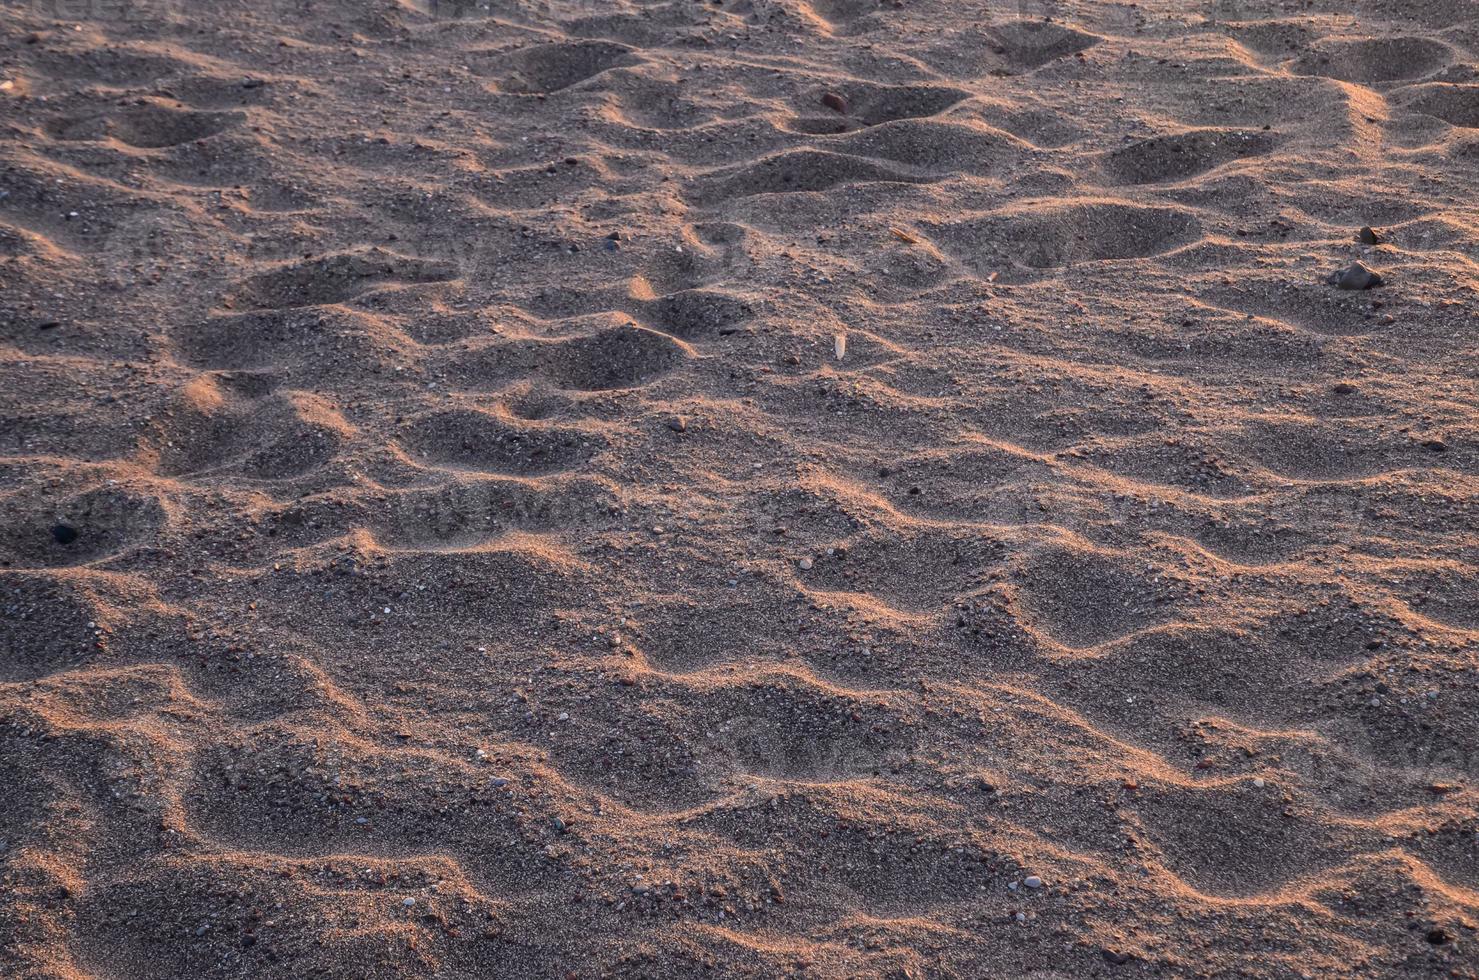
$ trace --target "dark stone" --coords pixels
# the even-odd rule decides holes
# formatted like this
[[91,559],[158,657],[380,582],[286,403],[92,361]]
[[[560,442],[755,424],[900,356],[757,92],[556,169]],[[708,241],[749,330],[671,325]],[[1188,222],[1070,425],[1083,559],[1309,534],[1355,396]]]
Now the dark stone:
[[54,540],[58,543],[64,545],[70,544],[78,538],[79,534],[78,530],[67,523],[58,523],[51,528],[51,534]]
[[1362,244],[1371,245],[1376,245],[1381,243],[1382,239],[1375,230],[1368,226],[1361,228],[1358,234],[1358,239]]
[[1360,262],[1355,262],[1351,266],[1332,275],[1330,281],[1339,288],[1343,290],[1363,290],[1375,288],[1384,285],[1384,281],[1380,274],[1368,268]]
[[838,93],[829,91],[824,94],[821,98],[822,104],[828,108],[842,115],[847,115],[849,107],[845,98]]

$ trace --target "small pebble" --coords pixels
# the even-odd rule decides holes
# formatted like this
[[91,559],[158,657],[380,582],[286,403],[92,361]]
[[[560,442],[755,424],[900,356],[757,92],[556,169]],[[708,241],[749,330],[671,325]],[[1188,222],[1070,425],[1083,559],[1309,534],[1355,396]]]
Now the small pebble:
[[1368,225],[1367,227],[1362,227],[1358,233],[1358,239],[1362,244],[1369,245],[1375,245],[1380,244],[1382,240],[1378,233]]
[[78,530],[71,525],[64,523],[57,523],[51,529],[51,534],[54,540],[58,543],[64,545],[70,544],[76,540],[78,536]]
[[830,91],[824,94],[821,98],[821,103],[828,108],[840,114],[847,115],[849,106],[845,98],[838,93]]
[[798,565],[801,570],[810,570],[813,566],[814,563],[812,559],[808,557],[803,557],[798,561]]
[[414,897],[408,897],[402,900],[402,905],[408,908],[413,906],[417,903]]
[[1347,382],[1341,382],[1334,385],[1332,390],[1337,394],[1342,395],[1348,395],[1356,392],[1356,386]]
[[1343,290],[1363,290],[1375,288],[1384,285],[1384,280],[1380,274],[1368,268],[1360,262],[1356,262],[1345,269],[1332,274],[1330,278],[1331,283]]
[[688,424],[686,419],[681,416],[675,416],[667,422],[668,428],[675,432],[685,432]]
[[1029,888],[1034,889],[1042,887],[1043,881],[1039,876],[1031,875],[1025,878],[1023,883]]

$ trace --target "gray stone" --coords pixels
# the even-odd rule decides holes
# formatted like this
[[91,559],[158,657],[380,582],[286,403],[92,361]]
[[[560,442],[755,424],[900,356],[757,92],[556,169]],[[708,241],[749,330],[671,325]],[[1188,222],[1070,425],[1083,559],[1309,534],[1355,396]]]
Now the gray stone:
[[1333,274],[1330,281],[1339,288],[1343,290],[1363,290],[1380,287],[1385,284],[1382,276],[1358,261],[1345,269]]

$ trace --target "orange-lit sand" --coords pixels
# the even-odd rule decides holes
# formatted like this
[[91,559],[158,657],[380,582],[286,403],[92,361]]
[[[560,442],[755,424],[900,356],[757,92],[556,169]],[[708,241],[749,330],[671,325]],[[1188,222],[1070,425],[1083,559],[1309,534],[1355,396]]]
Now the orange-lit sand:
[[[1468,0],[1037,3],[910,0],[425,4],[339,0],[150,4],[0,2],[0,974],[21,978],[1475,976],[1479,966],[1479,357],[1479,14]],[[1337,290],[1326,277],[1360,260],[1385,279],[1378,290]]]

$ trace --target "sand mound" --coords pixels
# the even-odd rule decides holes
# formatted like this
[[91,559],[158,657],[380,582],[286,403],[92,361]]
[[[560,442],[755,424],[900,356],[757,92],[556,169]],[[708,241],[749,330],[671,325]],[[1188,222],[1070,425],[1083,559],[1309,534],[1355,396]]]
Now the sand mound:
[[[1457,0],[1291,10],[1272,0],[1197,5],[836,0],[590,3],[520,0],[74,5],[4,2],[0,28],[0,721],[0,973],[36,977],[709,977],[1472,976],[1479,939],[1479,602],[1474,332],[1479,269],[1479,63],[1470,9]],[[1380,289],[1338,289],[1328,277],[1358,261],[1382,274]]]

